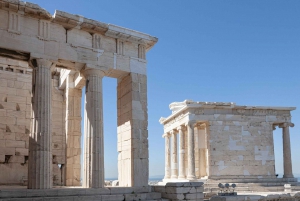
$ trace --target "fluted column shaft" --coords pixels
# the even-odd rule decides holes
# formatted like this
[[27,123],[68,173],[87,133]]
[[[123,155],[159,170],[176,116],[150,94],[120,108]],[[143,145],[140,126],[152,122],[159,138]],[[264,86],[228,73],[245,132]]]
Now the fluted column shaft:
[[187,125],[188,133],[188,172],[187,179],[192,180],[194,180],[196,178],[195,175],[195,160],[194,147],[195,149],[194,142],[194,123],[189,122]]
[[51,126],[51,103],[52,93],[51,70],[52,62],[44,59],[36,59],[32,61],[33,67],[34,65],[32,77],[32,125],[29,142],[28,181],[28,189],[47,189],[52,188],[52,149]]
[[172,139],[172,158],[171,171],[172,175],[171,178],[173,179],[177,179],[178,177],[178,160],[177,143],[177,133],[175,131],[171,131]]
[[282,132],[283,140],[283,151],[284,173],[283,177],[286,178],[294,178],[292,170],[291,150],[290,141],[290,136],[289,129],[290,125],[292,127],[295,125],[291,123],[284,123],[278,126],[281,128],[282,128],[283,134]]
[[185,179],[186,176],[185,171],[185,138],[184,134],[183,129],[182,127],[178,127],[177,129],[179,132],[180,143],[179,148],[180,157],[179,164],[179,177],[177,178],[181,179]]
[[164,134],[165,142],[165,175],[164,179],[170,179],[171,175],[171,171],[170,173],[171,168],[171,164],[170,149],[170,138],[168,134]]
[[103,71],[92,69],[88,69],[83,71],[83,73],[86,79],[85,109],[85,157],[84,178],[83,185],[88,188],[100,188],[104,187],[104,155],[103,122],[103,111],[102,88],[102,79],[104,75]]

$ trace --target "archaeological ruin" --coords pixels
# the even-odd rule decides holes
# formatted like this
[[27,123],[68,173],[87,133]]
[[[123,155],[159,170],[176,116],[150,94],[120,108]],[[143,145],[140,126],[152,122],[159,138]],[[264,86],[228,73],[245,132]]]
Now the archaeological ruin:
[[[147,66],[146,53],[159,41],[156,37],[126,28],[105,23],[57,10],[53,15],[36,4],[15,0],[0,0],[0,197],[0,201],[19,200],[74,200],[131,201],[135,200],[156,201],[180,200],[201,201],[207,196],[216,195],[218,182],[239,183],[240,189],[270,191],[281,191],[285,188],[299,191],[297,179],[293,177],[289,131],[289,127],[294,126],[291,120],[291,113],[295,107],[263,107],[239,106],[233,103],[199,102],[190,101],[176,102],[170,105],[172,113],[169,117],[160,119],[160,123],[164,125],[165,155],[165,178],[159,185],[148,185],[149,173],[147,90]],[[102,80],[105,76],[117,79],[117,115],[118,187],[105,186],[104,174],[103,101]],[[277,178],[275,169],[273,131],[276,128],[282,129],[283,140],[284,170],[284,178]],[[84,133],[82,129],[81,120],[84,120]],[[84,109],[84,117],[80,114]],[[292,197],[298,199],[299,194]]]
[[[231,102],[195,102],[190,100],[186,100],[182,102],[175,102],[170,104],[170,108],[172,113],[169,117],[160,119],[160,123],[164,126],[165,150],[165,173],[164,182],[206,180],[210,181],[219,180],[229,180],[233,182],[249,182],[264,183],[297,182],[297,178],[293,177],[292,166],[289,127],[295,126],[291,121],[291,111],[295,110],[295,107],[275,107],[253,106],[241,106]],[[275,168],[273,130],[277,128],[282,129],[283,142],[283,155],[284,173],[283,178],[277,178]],[[179,138],[179,148],[177,146]]]
[[114,25],[100,22],[83,17],[56,10],[53,16],[45,10],[35,4],[14,0],[0,0],[0,7],[0,152],[0,184],[28,184],[28,189],[50,189],[53,185],[68,186],[80,186],[81,157],[81,100],[82,88],[85,87],[84,164],[83,186],[89,188],[104,188],[103,118],[102,97],[102,78],[106,76],[118,79],[117,95],[118,125],[118,177],[120,186],[129,187],[148,186],[148,142],[147,119],[147,96],[146,53],[154,46],[158,39],[146,34]]

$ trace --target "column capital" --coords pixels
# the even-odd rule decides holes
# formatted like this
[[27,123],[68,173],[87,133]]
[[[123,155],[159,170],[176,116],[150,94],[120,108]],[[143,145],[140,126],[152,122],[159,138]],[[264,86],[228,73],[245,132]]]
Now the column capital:
[[105,76],[105,72],[101,70],[92,68],[85,68],[81,70],[81,72],[85,78],[89,77],[90,76],[95,75],[93,76],[103,77]]
[[176,129],[171,129],[173,130],[169,131],[169,134],[172,135],[176,133]]
[[183,130],[185,130],[185,126],[183,125],[181,125],[177,127],[177,129],[178,131]]
[[284,122],[286,123],[282,123],[278,125],[280,129],[281,128],[290,127],[294,127],[294,123],[288,122]]
[[31,59],[29,63],[31,67],[32,66],[34,68],[38,67],[51,68],[55,66],[55,62],[52,61],[48,59],[40,58],[34,58],[32,59]]
[[197,127],[199,130],[204,130],[206,127],[206,123],[199,123],[198,122]]
[[165,138],[170,136],[170,134],[168,133],[164,133],[162,136],[162,138]]
[[186,126],[196,127],[197,123],[196,121],[187,121],[189,122],[185,123],[185,127]]

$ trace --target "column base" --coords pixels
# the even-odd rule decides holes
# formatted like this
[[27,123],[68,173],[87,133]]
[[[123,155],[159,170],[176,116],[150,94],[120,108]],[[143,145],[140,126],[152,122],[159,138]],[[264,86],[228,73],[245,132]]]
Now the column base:
[[177,178],[180,179],[183,180],[181,179],[186,179],[186,176],[182,175]]
[[178,176],[177,175],[173,175],[172,174],[171,179],[178,179]]
[[291,175],[283,175],[283,178],[294,178],[293,174],[289,174]]
[[188,175],[187,178],[189,180],[196,180],[196,177],[192,175]]

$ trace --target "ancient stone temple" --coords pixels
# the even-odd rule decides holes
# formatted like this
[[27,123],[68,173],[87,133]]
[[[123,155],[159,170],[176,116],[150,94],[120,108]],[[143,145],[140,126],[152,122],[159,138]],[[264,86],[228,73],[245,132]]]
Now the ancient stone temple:
[[[160,119],[160,123],[164,125],[165,151],[165,174],[164,181],[192,181],[204,179],[213,180],[225,180],[235,182],[297,182],[293,175],[292,166],[289,128],[295,126],[291,121],[291,111],[295,110],[295,107],[289,107],[239,106],[234,103],[216,102],[196,102],[187,100],[183,102],[175,102],[170,104],[170,108],[172,113],[169,117]],[[283,155],[284,173],[283,178],[276,178],[274,152],[273,129],[282,129],[283,145]]]
[[0,0],[0,149],[0,184],[17,184],[28,183],[28,189],[48,189],[55,185],[77,186],[81,185],[80,180],[81,134],[81,97],[83,87],[85,87],[84,164],[83,186],[89,188],[100,188],[104,186],[104,164],[102,79],[106,76],[116,78],[118,82],[117,92],[118,126],[118,178],[121,186],[138,187],[148,185],[148,171],[147,87],[146,52],[152,48],[158,39],[146,34],[114,25],[100,22],[57,10],[53,16],[35,4],[14,0]]

